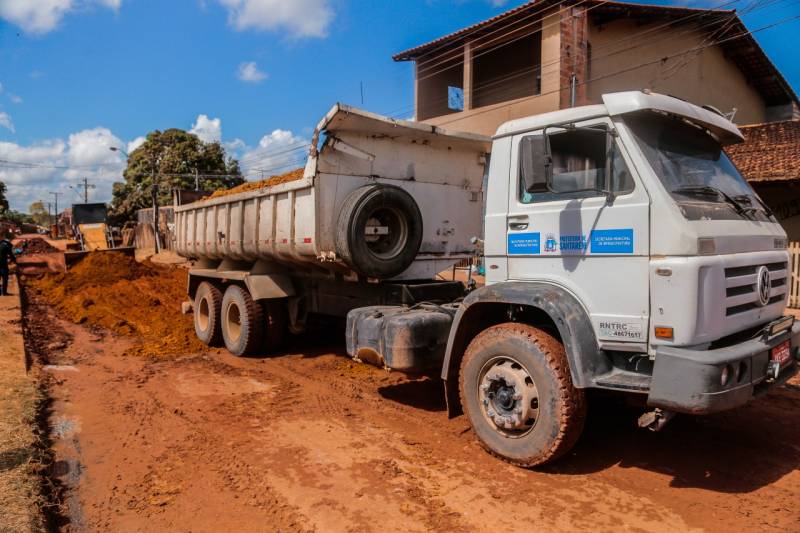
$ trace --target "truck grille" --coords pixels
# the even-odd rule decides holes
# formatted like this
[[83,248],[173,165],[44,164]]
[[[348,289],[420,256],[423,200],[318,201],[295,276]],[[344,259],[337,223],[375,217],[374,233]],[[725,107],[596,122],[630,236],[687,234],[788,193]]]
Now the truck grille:
[[[725,268],[726,294],[726,316],[737,315],[760,307],[757,291],[757,272],[762,264],[750,265]],[[767,267],[770,273],[771,288],[767,305],[771,305],[785,300],[787,288],[788,264],[784,262],[776,262],[763,265]]]

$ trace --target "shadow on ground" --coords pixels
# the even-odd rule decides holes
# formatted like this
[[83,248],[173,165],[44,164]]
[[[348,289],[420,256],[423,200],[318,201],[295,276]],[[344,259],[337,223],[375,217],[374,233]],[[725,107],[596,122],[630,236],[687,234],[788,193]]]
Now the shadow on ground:
[[772,483],[800,467],[800,392],[794,387],[779,390],[740,409],[706,417],[679,415],[658,434],[637,427],[636,421],[642,410],[631,407],[615,398],[592,397],[587,425],[579,443],[570,454],[555,464],[544,469],[549,472],[570,475],[584,475],[604,470],[614,465],[657,472],[673,477],[669,486],[698,488],[725,493],[748,493]]

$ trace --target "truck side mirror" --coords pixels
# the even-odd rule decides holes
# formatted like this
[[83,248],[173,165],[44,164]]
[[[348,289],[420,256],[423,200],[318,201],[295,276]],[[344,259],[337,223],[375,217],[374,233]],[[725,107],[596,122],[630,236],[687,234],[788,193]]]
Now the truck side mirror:
[[547,147],[545,135],[537,135],[523,137],[520,144],[520,149],[521,171],[526,192],[531,193],[537,193],[548,192],[549,173],[551,166],[549,151]]

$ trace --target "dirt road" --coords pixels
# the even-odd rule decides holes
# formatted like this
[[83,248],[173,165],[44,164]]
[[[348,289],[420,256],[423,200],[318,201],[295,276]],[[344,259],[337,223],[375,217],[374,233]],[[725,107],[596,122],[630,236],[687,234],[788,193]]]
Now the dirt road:
[[140,531],[218,531],[222,523],[228,531],[423,531],[432,530],[553,531],[596,530],[677,531],[800,531],[800,387],[795,383],[744,409],[704,419],[678,418],[659,435],[635,428],[638,412],[608,400],[592,401],[589,426],[575,450],[555,466],[534,472],[511,467],[491,457],[477,446],[464,418],[447,419],[439,380],[412,379],[348,361],[339,343],[316,333],[291,347],[288,355],[266,359],[238,359],[222,352],[158,360],[123,355],[131,341],[59,321],[48,308],[30,304],[25,323],[30,352],[51,378],[49,386],[54,402],[51,418],[58,460],[56,472],[65,486],[64,498],[69,530]]

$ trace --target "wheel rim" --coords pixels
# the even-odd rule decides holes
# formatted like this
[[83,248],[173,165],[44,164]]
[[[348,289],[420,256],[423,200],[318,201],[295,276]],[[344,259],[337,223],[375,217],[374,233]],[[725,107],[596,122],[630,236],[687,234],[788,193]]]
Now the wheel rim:
[[399,210],[389,207],[379,207],[371,212],[366,224],[364,232],[367,247],[371,254],[380,259],[391,259],[400,253],[406,245],[409,231],[407,220]]
[[209,326],[210,320],[210,307],[207,298],[202,298],[200,302],[199,308],[197,314],[198,325],[202,331],[207,331]]
[[227,324],[228,336],[231,343],[236,343],[241,335],[242,326],[241,313],[238,305],[232,302],[228,306],[226,315],[227,317]]
[[523,365],[512,357],[504,356],[497,356],[488,361],[482,368],[478,378],[479,403],[483,416],[500,432],[510,437],[522,437],[533,429],[538,419],[539,397],[536,385],[531,375]]

